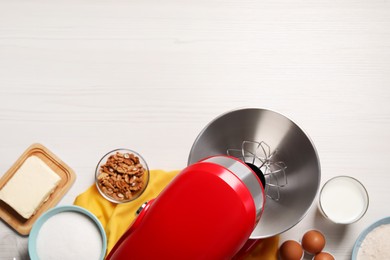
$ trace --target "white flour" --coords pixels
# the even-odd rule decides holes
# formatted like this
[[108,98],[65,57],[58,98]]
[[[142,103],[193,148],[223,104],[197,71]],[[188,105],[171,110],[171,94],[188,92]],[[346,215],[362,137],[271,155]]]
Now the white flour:
[[365,238],[362,243],[358,252],[357,260],[381,260],[390,259],[390,224],[386,224],[388,225],[383,225],[379,226],[371,231]]
[[89,259],[87,260],[99,259],[102,249],[102,239],[98,228],[92,220],[83,214],[75,212],[62,212],[49,218],[42,226],[37,237],[37,253],[40,260],[60,260]]

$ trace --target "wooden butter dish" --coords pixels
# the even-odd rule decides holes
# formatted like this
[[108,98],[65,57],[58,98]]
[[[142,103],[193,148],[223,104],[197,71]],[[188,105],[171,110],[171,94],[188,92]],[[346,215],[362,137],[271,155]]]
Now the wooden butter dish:
[[29,235],[32,226],[39,217],[50,208],[54,207],[70,188],[76,178],[75,172],[54,154],[41,144],[36,143],[31,145],[18,159],[3,176],[0,180],[0,191],[9,179],[10,180],[27,158],[31,156],[37,156],[55,172],[61,179],[58,185],[54,191],[49,197],[37,210],[35,214],[28,219],[25,219],[17,213],[14,209],[4,202],[0,200],[0,218],[20,234],[23,235]]

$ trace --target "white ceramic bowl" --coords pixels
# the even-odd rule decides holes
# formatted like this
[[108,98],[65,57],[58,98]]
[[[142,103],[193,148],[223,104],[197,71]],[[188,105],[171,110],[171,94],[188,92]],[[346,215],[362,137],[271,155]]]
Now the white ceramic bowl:
[[[29,255],[32,260],[37,260],[47,256],[48,254],[61,255],[62,259],[75,259],[71,255],[80,250],[85,255],[77,257],[84,257],[94,255],[97,259],[102,260],[104,259],[107,247],[107,238],[103,227],[97,217],[87,210],[77,206],[70,205],[68,206],[62,206],[53,208],[41,215],[34,224],[30,233],[28,241],[28,249]],[[80,240],[85,243],[89,243],[90,247],[86,248],[85,244],[79,244]]]

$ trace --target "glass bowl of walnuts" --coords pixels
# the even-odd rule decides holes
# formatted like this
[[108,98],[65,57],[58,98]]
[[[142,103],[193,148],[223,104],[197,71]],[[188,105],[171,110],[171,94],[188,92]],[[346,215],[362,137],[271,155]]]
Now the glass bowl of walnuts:
[[134,151],[133,150],[120,148],[109,152],[101,158],[96,168],[95,177],[97,188],[102,196],[113,203],[124,203],[132,201],[139,197],[143,193],[147,186],[149,181],[149,169],[147,164],[143,157]]

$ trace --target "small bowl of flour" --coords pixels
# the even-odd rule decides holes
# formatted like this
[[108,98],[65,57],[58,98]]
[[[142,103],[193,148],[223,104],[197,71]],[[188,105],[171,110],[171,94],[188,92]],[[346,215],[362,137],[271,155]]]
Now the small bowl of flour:
[[59,206],[48,211],[40,217],[34,225],[31,231],[28,242],[28,249],[31,260],[44,260],[59,259],[66,260],[82,259],[95,260],[103,260],[105,256],[107,240],[106,235],[102,226],[98,219],[90,212],[78,206]]
[[352,254],[352,260],[361,260],[386,259],[390,259],[390,217],[387,217],[376,222],[371,225],[365,230],[360,234],[354,246]]

